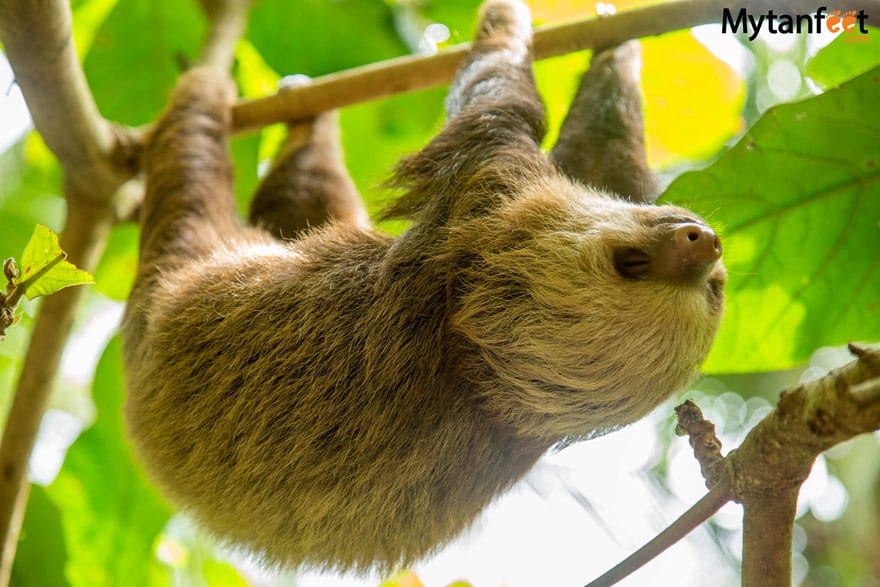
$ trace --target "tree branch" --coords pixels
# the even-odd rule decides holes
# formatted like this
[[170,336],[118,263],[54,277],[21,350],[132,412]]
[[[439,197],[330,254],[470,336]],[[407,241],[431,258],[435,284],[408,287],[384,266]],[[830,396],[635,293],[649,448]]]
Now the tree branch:
[[799,488],[806,479],[818,455],[835,445],[861,434],[880,429],[880,350],[850,345],[850,349],[859,359],[825,376],[782,393],[778,406],[750,431],[739,448],[719,462],[720,444],[714,434],[714,425],[704,419],[695,404],[687,402],[676,409],[679,419],[678,429],[686,430],[711,491],[654,539],[586,587],[607,587],[621,580],[661,553],[707,519],[731,499],[744,505],[742,586],[747,587],[789,587],[791,583],[791,545]]
[[0,0],[0,35],[17,83],[21,88],[36,126],[51,151],[55,154],[71,181],[87,183],[92,199],[109,201],[115,187],[136,171],[136,143],[121,130],[102,118],[94,101],[78,59],[71,35],[71,14],[68,1],[60,0],[30,0],[24,3],[13,0]]
[[[255,130],[270,124],[311,117],[321,112],[392,95],[444,84],[451,81],[462,60],[470,48],[470,44],[461,44],[429,56],[406,56],[316,78],[307,86],[289,89],[266,97],[240,102],[233,107],[233,127],[240,132]],[[703,24],[721,22],[723,9],[732,6],[728,0],[682,0],[631,10],[608,16],[587,18],[568,23],[540,27],[535,30],[533,45],[534,59],[545,59],[581,50],[606,47],[631,39],[648,37]],[[817,8],[816,0],[743,0],[736,3],[736,11],[743,7],[752,14],[763,13],[771,9],[776,13],[813,13]],[[865,0],[859,5],[869,13],[880,13],[880,0]]]
[[734,499],[744,505],[743,574],[743,587],[788,587],[791,583],[791,534],[795,514],[798,491],[819,454],[837,444],[861,434],[880,429],[880,398],[867,396],[859,390],[875,388],[880,380],[880,350],[849,345],[858,360],[830,373],[826,376],[782,393],[778,406],[750,431],[743,443],[725,459],[727,477],[730,481]]
[[252,0],[199,0],[206,15],[211,23],[208,35],[201,52],[201,63],[216,70],[228,73],[232,66],[234,59],[235,46],[244,33]]
[[585,587],[608,587],[618,582],[631,574],[655,558],[671,546],[676,543],[712,516],[731,499],[730,489],[726,482],[722,481],[712,487],[708,493],[660,533],[620,563],[599,577],[589,583]]

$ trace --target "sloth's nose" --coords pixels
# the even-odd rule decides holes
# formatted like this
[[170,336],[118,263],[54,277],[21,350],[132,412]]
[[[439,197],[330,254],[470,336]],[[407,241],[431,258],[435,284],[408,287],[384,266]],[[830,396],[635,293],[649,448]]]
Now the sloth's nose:
[[704,279],[721,257],[722,249],[720,238],[706,225],[696,222],[682,222],[671,226],[667,237],[658,249],[651,271],[656,277],[676,282],[690,283]]
[[676,227],[673,232],[674,246],[681,256],[681,261],[686,264],[693,265],[711,264],[722,256],[722,246],[720,238],[707,226],[696,223],[683,223]]

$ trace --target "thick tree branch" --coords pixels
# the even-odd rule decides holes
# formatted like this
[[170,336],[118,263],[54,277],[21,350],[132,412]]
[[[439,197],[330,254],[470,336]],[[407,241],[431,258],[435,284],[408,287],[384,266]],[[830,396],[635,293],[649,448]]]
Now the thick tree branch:
[[867,396],[862,390],[875,388],[880,380],[880,350],[851,346],[851,350],[858,356],[858,360],[830,373],[826,376],[782,393],[777,407],[750,432],[740,447],[727,456],[725,462],[734,498],[744,506],[743,587],[788,587],[791,583],[791,532],[794,521],[798,491],[819,454],[837,444],[861,434],[880,429],[880,398]]
[[68,1],[60,0],[31,0],[25,3],[14,0],[0,0],[0,39],[32,115],[36,127],[61,164],[69,181],[89,185],[90,199],[109,200],[115,187],[134,172],[137,152],[131,151],[134,144],[122,131],[101,117],[88,86],[71,38],[71,14]]
[[[316,78],[311,84],[252,100],[239,102],[233,109],[233,126],[238,131],[250,131],[275,123],[310,117],[324,111],[384,97],[443,84],[450,82],[469,48],[470,44],[462,44],[429,56],[406,56]],[[534,35],[534,59],[544,59],[581,50],[606,47],[631,39],[642,38],[709,23],[721,22],[723,10],[732,6],[728,0],[682,0],[645,7],[602,17],[592,17],[565,24],[551,25],[537,28]],[[735,4],[734,13],[743,7],[753,15],[772,9],[776,14],[813,13],[818,7],[815,0],[741,0]],[[880,14],[880,0],[866,0],[859,4],[869,15]],[[824,4],[831,8],[842,3],[832,0]]]

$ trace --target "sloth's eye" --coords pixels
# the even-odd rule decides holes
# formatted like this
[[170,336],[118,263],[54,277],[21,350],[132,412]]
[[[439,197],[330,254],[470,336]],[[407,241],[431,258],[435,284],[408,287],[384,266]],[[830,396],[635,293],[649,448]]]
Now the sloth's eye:
[[651,224],[653,226],[657,226],[665,224],[673,224],[690,223],[699,222],[694,218],[680,214],[676,214],[674,215],[669,215],[660,217],[654,220]]
[[623,277],[629,279],[638,279],[647,275],[650,269],[651,263],[651,257],[645,252],[636,248],[629,247],[615,250],[613,256],[614,266],[618,273]]

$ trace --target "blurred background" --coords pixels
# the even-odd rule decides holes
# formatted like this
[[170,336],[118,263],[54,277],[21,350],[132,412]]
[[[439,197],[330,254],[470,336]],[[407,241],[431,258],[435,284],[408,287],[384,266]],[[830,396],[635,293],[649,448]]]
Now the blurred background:
[[[643,40],[643,72],[648,158],[669,186],[663,199],[692,208],[721,228],[730,278],[727,316],[702,378],[636,426],[547,455],[524,481],[490,507],[470,531],[429,559],[395,577],[349,577],[316,572],[282,573],[261,569],[245,554],[220,545],[170,508],[143,476],[125,438],[120,413],[124,390],[116,331],[136,265],[136,225],[116,225],[65,353],[61,373],[30,464],[32,488],[12,583],[21,586],[379,586],[572,586],[586,584],[657,533],[706,492],[687,441],[674,435],[673,405],[692,398],[716,425],[727,452],[774,406],[779,391],[847,362],[846,341],[880,341],[880,185],[876,163],[880,153],[880,92],[864,73],[880,64],[880,40],[853,34],[759,34],[755,40],[708,25]],[[243,97],[258,97],[274,92],[282,75],[321,75],[410,53],[429,53],[471,39],[478,0],[261,0],[254,7],[247,35],[238,46],[235,74]],[[206,26],[195,2],[166,0],[73,0],[74,36],[92,90],[104,117],[126,125],[143,125],[158,116],[183,60],[195,57]],[[880,449],[877,436],[863,436],[820,457],[801,494],[794,548],[795,584],[814,586],[880,586]],[[19,256],[36,222],[61,231],[65,211],[59,167],[33,127],[7,62],[0,52],[0,257]],[[442,124],[444,87],[345,108],[342,113],[343,139],[350,172],[374,212],[391,196],[380,187],[398,158],[423,146]],[[741,540],[740,508],[730,504],[692,535],[621,584],[626,585],[737,585]],[[546,145],[551,145],[590,54],[583,52],[539,62],[534,68],[551,123]],[[284,133],[279,125],[233,139],[237,195],[242,210]],[[5,415],[27,345],[36,303],[25,303],[22,320],[0,345],[0,407]],[[634,8],[642,2],[535,1],[529,2],[537,25]],[[392,234],[406,229],[400,222],[383,225]]]

